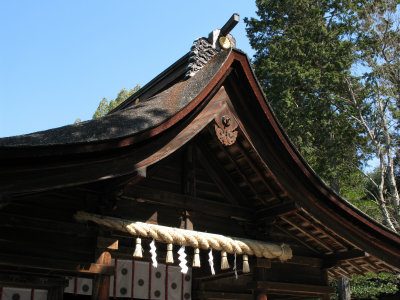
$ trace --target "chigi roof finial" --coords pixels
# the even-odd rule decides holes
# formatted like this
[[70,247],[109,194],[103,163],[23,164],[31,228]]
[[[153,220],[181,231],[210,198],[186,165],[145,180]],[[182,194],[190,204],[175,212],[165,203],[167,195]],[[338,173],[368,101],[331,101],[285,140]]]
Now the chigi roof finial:
[[195,75],[213,56],[222,50],[227,50],[235,47],[235,40],[230,33],[230,32],[236,25],[239,21],[239,15],[235,13],[231,17],[224,25],[221,29],[217,29],[211,32],[208,38],[200,38],[194,41],[191,51],[190,62],[187,68],[187,71],[185,77],[186,79],[191,77]]

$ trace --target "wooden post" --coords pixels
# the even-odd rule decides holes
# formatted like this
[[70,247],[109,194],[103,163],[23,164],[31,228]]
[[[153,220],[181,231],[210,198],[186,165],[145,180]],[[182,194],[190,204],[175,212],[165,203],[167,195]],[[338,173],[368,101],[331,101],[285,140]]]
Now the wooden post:
[[63,300],[64,290],[64,286],[59,286],[55,287],[49,288],[47,298],[47,300]]
[[[110,276],[108,275],[97,275],[94,280],[93,284],[93,288],[92,299],[95,300],[108,300],[109,296],[110,280]],[[107,251],[103,251],[97,260],[98,265],[99,264],[105,264],[110,265],[111,263],[111,254]]]
[[253,291],[254,295],[254,300],[267,300],[267,293],[266,295],[265,291],[261,290],[255,290]]
[[350,284],[349,279],[345,277],[341,277],[338,281],[338,292],[339,300],[350,300],[351,298],[350,288]]

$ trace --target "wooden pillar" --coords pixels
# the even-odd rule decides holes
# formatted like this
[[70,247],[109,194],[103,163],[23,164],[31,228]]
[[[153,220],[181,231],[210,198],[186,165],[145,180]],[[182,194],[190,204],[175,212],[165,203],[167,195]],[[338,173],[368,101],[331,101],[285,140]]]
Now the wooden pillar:
[[[97,275],[94,279],[93,286],[92,299],[95,300],[108,300],[109,296],[110,280],[110,276],[108,275]],[[111,263],[111,254],[107,251],[103,251],[105,252],[102,252],[97,260],[98,265],[99,264],[105,264],[110,265]]]
[[266,295],[265,291],[261,290],[254,290],[253,293],[254,296],[254,300],[267,300],[267,293]]
[[64,290],[64,286],[55,286],[57,287],[52,287],[48,289],[48,291],[47,300],[63,300]]
[[350,300],[351,298],[350,287],[350,283],[349,279],[345,277],[341,277],[338,281],[338,292],[339,300]]

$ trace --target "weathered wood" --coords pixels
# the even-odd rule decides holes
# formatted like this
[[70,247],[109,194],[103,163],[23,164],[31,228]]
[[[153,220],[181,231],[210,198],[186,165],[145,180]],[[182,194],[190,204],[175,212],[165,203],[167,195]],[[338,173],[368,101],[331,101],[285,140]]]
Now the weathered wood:
[[16,267],[36,269],[45,270],[57,271],[62,272],[80,274],[114,274],[114,266],[99,264],[87,263],[89,264],[81,264],[78,262],[69,261],[65,260],[60,260],[52,259],[48,257],[36,257],[30,256],[30,257],[8,254],[0,254],[0,265]]
[[221,29],[221,30],[220,34],[223,36],[227,35],[238,23],[239,21],[239,15],[235,13],[231,17],[224,25]]
[[337,285],[338,290],[338,294],[339,300],[351,300],[350,286],[350,282],[348,278],[346,277],[341,277],[338,281],[338,287]]
[[327,245],[328,244],[316,236],[310,233],[305,229],[301,227],[294,222],[290,220],[285,216],[280,216],[280,217],[283,221],[287,223],[302,233],[310,239],[318,244],[327,250],[327,254],[333,253],[333,250],[331,246]]
[[193,299],[229,299],[248,300],[253,300],[253,298],[252,294],[244,293],[237,293],[222,291],[206,291],[202,290],[204,291],[193,291],[193,296],[192,294]]
[[262,209],[257,212],[257,219],[261,221],[268,218],[278,216],[285,215],[297,212],[299,210],[300,206],[294,201],[289,201],[287,202],[283,202],[279,204],[272,205],[268,205],[268,204]]
[[58,287],[54,287],[49,289],[48,291],[47,300],[61,300],[63,299],[64,291],[64,286],[60,286]]
[[292,233],[281,226],[275,225],[274,224],[274,228],[278,229],[279,230],[291,238],[295,240],[308,249],[315,253],[320,254],[320,252],[316,249],[307,243],[302,239],[298,237]]
[[252,210],[247,207],[240,206],[240,207],[208,200],[197,197],[162,191],[140,186],[126,187],[123,198],[129,200],[137,201],[138,200],[152,204],[173,207],[201,212],[210,215],[222,217],[236,218],[240,220],[251,220],[254,214]]
[[259,281],[252,284],[250,284],[249,288],[264,290],[268,293],[274,294],[293,295],[302,295],[306,296],[311,295],[309,296],[322,295],[327,294],[334,293],[334,289],[330,286],[320,285],[304,284],[281,282],[263,281]]
[[236,205],[243,204],[247,202],[247,200],[239,189],[237,184],[233,182],[230,175],[226,172],[224,168],[219,161],[215,158],[213,153],[205,146],[205,142],[201,139],[198,144],[199,149],[197,152],[199,158],[203,166],[207,171],[210,177],[212,178],[226,198],[233,204]]
[[255,258],[254,263],[254,267],[261,268],[271,268],[271,261],[270,259],[260,258]]
[[356,259],[361,258],[366,256],[366,252],[357,249],[353,249],[346,252],[337,253],[329,255],[327,255],[323,258],[324,262],[324,267],[327,268],[331,267],[335,265],[340,261],[347,261]]
[[285,263],[290,264],[295,264],[307,266],[317,268],[321,268],[323,263],[323,260],[320,258],[314,257],[296,256],[296,255]]
[[[94,279],[93,286],[92,299],[95,300],[108,300],[109,296],[110,280],[110,275],[97,275]],[[107,265],[111,265],[111,255],[109,252],[105,251],[101,253],[101,254],[97,260],[97,264]]]
[[14,274],[10,272],[5,273],[0,273],[0,286],[20,287],[25,288],[36,288],[45,289],[55,287],[64,286],[66,285],[66,281],[64,277],[48,277],[44,276],[20,274]]
[[253,292],[254,298],[252,299],[257,300],[267,300],[268,298],[266,292],[263,290],[254,290]]
[[118,239],[112,238],[103,237],[99,236],[97,239],[97,248],[101,249],[105,248],[111,250],[118,250],[119,243]]
[[184,194],[192,196],[196,196],[196,183],[195,162],[196,152],[193,146],[193,144],[190,144],[186,147],[184,155],[182,180],[183,194]]

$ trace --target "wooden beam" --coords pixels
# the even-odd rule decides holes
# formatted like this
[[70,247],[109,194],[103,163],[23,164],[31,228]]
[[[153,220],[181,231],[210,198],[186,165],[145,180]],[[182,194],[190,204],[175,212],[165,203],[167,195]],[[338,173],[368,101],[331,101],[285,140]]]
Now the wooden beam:
[[[92,299],[95,300],[108,300],[109,298],[110,280],[110,275],[103,275],[101,274],[96,276],[94,280],[93,285]],[[109,252],[105,251],[101,253],[101,254],[97,260],[97,264],[107,265],[111,266],[111,255]]]
[[302,239],[293,234],[289,231],[285,229],[280,226],[276,225],[274,225],[274,229],[275,228],[279,230],[291,238],[297,241],[302,245],[306,247],[308,249],[315,253],[320,254],[321,254],[320,252],[313,247],[307,243]]
[[204,290],[198,291],[194,290],[196,291],[193,291],[193,299],[232,299],[249,300],[253,300],[253,296],[252,294],[244,293],[238,293],[222,291],[208,291]]
[[284,216],[280,216],[280,217],[283,221],[287,223],[293,227],[318,244],[327,250],[329,254],[334,252],[332,248],[326,244],[326,243],[316,236],[310,233],[306,230]]
[[261,221],[262,220],[272,217],[278,216],[282,216],[296,212],[300,209],[300,207],[295,201],[291,201],[289,202],[284,202],[277,205],[275,205],[268,207],[268,205],[264,208],[258,211],[257,214],[257,219]]
[[324,260],[323,265],[324,268],[329,268],[335,266],[338,262],[343,261],[347,261],[356,259],[364,257],[366,257],[366,253],[364,251],[356,249],[353,249],[346,252],[337,253],[329,255],[324,256],[323,259]]
[[257,174],[261,180],[267,188],[269,192],[273,195],[273,199],[279,199],[279,197],[276,192],[276,191],[273,190],[270,184],[263,173],[259,169],[256,162],[255,162],[247,152],[249,151],[243,147],[245,146],[243,146],[238,140],[237,144],[239,147],[243,156],[250,166]]
[[2,253],[0,256],[0,265],[14,267],[45,270],[56,271],[77,274],[99,274],[110,275],[114,274],[114,266],[107,265],[101,264],[90,263],[86,264],[82,264],[70,261],[53,259],[46,257],[29,257]]
[[0,273],[0,286],[20,287],[27,288],[34,288],[47,289],[53,287],[62,286],[66,286],[66,282],[65,277],[57,277],[37,276],[29,275],[13,274],[9,272],[5,274]]
[[264,290],[268,293],[274,294],[291,295],[308,295],[312,296],[326,294],[330,294],[335,292],[333,288],[329,286],[321,285],[300,284],[296,283],[277,282],[267,281],[258,281],[250,284],[248,288]]
[[237,205],[242,204],[247,202],[246,198],[238,187],[238,185],[231,179],[231,175],[229,175],[219,161],[215,158],[214,154],[209,151],[205,146],[205,142],[201,139],[198,144],[198,149],[197,154],[199,159],[203,166],[207,171],[209,175],[214,181],[220,190],[223,194],[232,204]]
[[192,196],[196,196],[196,184],[195,163],[196,151],[194,148],[192,143],[189,143],[186,147],[184,153],[182,177],[182,183],[183,191],[182,189],[183,194],[189,195]]
[[101,249],[118,250],[119,244],[119,240],[114,238],[110,238],[99,236],[97,239],[97,248]]
[[64,287],[62,286],[58,287],[54,287],[49,289],[48,291],[47,300],[61,300],[63,299],[64,291]]
[[212,201],[197,197],[175,193],[157,190],[140,186],[131,186],[126,188],[125,187],[124,199],[142,202],[146,202],[157,205],[161,205],[195,211],[215,216],[231,218],[246,221],[250,221],[254,216],[254,211],[247,207],[239,206],[235,206],[223,203]]
[[[259,194],[257,190],[247,177],[241,170],[240,166],[238,164],[235,159],[233,159],[225,147],[217,140],[215,144],[217,144],[218,148],[226,155],[229,160],[235,167],[238,173],[242,178],[245,183],[246,181],[247,186],[251,189],[254,194],[254,196],[261,200],[262,202],[262,200],[259,196]],[[215,140],[217,139],[215,135],[212,131],[208,125],[207,129],[209,133],[213,138]]]
[[296,255],[289,260],[284,263],[291,264],[295,264],[308,266],[316,268],[322,268],[323,262],[324,261],[320,258],[314,257],[296,256]]
[[[338,237],[336,233],[330,230],[325,226],[324,226],[318,221],[310,216],[307,212],[300,208],[302,212],[297,214],[296,216],[301,219],[305,222],[309,222],[310,223],[324,234],[334,241],[343,248],[343,249],[348,250],[349,247],[344,244],[347,243],[343,241],[339,241],[340,238]],[[303,216],[302,213],[304,213],[305,215]],[[330,231],[329,233],[327,232]]]

